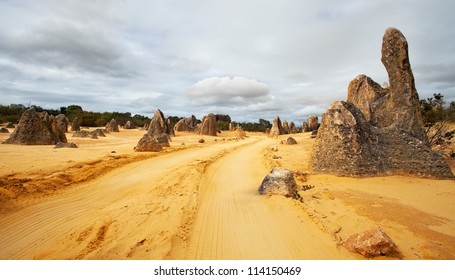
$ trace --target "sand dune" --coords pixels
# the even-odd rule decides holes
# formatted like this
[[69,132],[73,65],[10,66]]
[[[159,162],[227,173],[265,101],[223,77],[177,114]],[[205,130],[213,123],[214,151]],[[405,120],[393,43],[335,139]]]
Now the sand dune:
[[[68,138],[80,145],[79,149],[54,149],[50,146],[32,146],[0,145],[0,152],[3,156],[0,170],[0,239],[0,259],[362,259],[362,256],[349,252],[338,245],[341,240],[352,234],[380,225],[398,245],[403,259],[455,259],[455,181],[422,179],[403,176],[380,177],[359,179],[308,174],[308,163],[313,141],[308,134],[295,134],[298,145],[281,145],[280,140],[287,137],[269,138],[262,134],[249,134],[248,138],[239,141],[226,132],[217,137],[204,136],[206,143],[200,144],[198,135],[179,133],[171,143],[171,147],[160,153],[136,153],[132,149],[144,132],[122,130],[99,140]],[[256,191],[264,177],[274,165],[300,172],[297,179],[299,185],[308,184],[315,187],[306,191],[300,190],[304,203],[290,198],[259,196]],[[279,152],[270,151],[273,145],[278,145]],[[273,154],[279,155],[282,159],[272,159]]]

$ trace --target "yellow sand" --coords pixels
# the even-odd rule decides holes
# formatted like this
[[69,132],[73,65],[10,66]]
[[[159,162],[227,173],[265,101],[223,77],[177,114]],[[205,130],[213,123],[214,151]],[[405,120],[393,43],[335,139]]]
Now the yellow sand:
[[[259,133],[250,133],[246,139],[235,139],[235,133],[224,132],[217,137],[201,136],[189,133],[178,133],[171,143],[171,147],[160,153],[139,153],[132,150],[145,131],[133,130],[122,130],[97,140],[67,137],[69,141],[79,144],[79,149],[55,149],[51,146],[0,145],[0,259],[363,259],[360,255],[349,252],[337,244],[349,235],[379,226],[397,243],[403,259],[455,259],[455,181],[422,179],[402,176],[379,177],[360,179],[322,175],[308,175],[308,164],[313,142],[308,133],[292,135],[299,144],[290,146],[279,143],[288,136],[271,138]],[[303,202],[279,196],[266,197],[256,194],[260,183],[274,165],[300,172],[297,178],[299,186],[310,185],[315,187],[301,192]],[[9,134],[0,134],[0,142],[7,138]],[[276,145],[279,150],[275,152],[270,149]],[[272,159],[273,154],[282,159]],[[206,143],[198,142],[203,137]]]

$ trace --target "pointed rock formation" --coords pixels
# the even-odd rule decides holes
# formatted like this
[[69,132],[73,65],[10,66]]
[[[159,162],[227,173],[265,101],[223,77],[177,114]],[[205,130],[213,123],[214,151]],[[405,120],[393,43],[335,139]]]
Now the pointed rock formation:
[[318,129],[318,117],[315,115],[310,115],[308,118],[308,123],[309,131],[313,131]]
[[6,128],[15,128],[14,124],[12,122],[8,122],[5,127]]
[[116,120],[115,119],[111,119],[111,121],[107,124],[105,128],[107,130],[105,131],[112,132],[119,132],[119,127]]
[[60,114],[56,116],[55,119],[57,125],[60,126],[60,127],[64,133],[66,133],[68,132],[68,128],[69,122],[67,118],[64,114]]
[[57,125],[53,116],[49,116],[46,112],[37,113],[34,109],[27,109],[23,114],[16,128],[10,136],[4,143],[9,144],[41,145],[53,145],[59,142],[67,142],[66,136],[59,126]]
[[149,125],[148,132],[149,135],[158,135],[163,133],[167,133],[168,129],[167,123],[161,110],[157,109],[155,112],[153,117]]
[[285,134],[285,132],[284,130],[280,119],[279,116],[275,116],[277,117],[273,120],[273,124],[269,134],[272,137],[274,137]]
[[302,127],[302,133],[306,132],[310,132],[309,126],[307,122],[303,122]]
[[289,126],[287,122],[288,121],[284,121],[282,125],[284,133],[284,134],[288,134],[290,133],[289,130]]
[[216,136],[217,134],[217,125],[216,116],[213,114],[211,113],[203,117],[202,122],[199,128],[199,134],[201,135],[205,135]]
[[124,129],[134,129],[136,128],[136,124],[135,126],[129,119],[124,126]]
[[453,178],[453,174],[442,156],[431,149],[423,127],[423,123],[420,111],[420,105],[408,56],[408,46],[405,38],[398,29],[390,28],[384,33],[382,49],[382,61],[389,75],[390,88],[383,88],[365,75],[358,75],[349,85],[347,102],[339,101],[332,103],[325,114],[318,132],[314,146],[311,164],[314,172],[348,176],[366,176],[400,174],[410,174],[424,177]]
[[[170,136],[168,133],[172,130],[169,125],[169,119],[165,121],[164,114],[158,109],[154,112],[154,116],[151,121],[147,132],[139,141],[135,149],[137,151],[158,151],[162,150],[162,147],[170,147],[169,143],[171,140]],[[160,148],[155,147],[159,144]]]
[[195,116],[193,115],[190,117],[184,118],[180,120],[176,123],[174,127],[174,131],[182,131],[191,132],[196,130],[197,126],[197,120]]
[[80,125],[79,121],[77,117],[75,117],[72,122],[71,127],[71,131],[80,131],[81,129],[80,130]]
[[290,122],[289,125],[289,133],[292,134],[297,133],[298,131],[294,123],[295,122]]

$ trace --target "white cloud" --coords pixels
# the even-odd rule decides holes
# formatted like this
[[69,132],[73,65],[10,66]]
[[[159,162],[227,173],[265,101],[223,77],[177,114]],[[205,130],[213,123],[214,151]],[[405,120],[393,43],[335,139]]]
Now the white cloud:
[[207,104],[205,105],[221,103],[222,104],[237,104],[257,102],[267,97],[269,92],[269,87],[267,84],[259,82],[253,79],[249,79],[244,77],[210,77],[197,82],[188,88],[188,95],[195,104]]

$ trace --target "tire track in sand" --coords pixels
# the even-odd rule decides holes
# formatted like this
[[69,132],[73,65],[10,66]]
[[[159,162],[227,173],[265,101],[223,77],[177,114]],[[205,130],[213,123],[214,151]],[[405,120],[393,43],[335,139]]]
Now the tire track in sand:
[[188,242],[184,258],[189,259],[348,259],[352,258],[344,251],[337,248],[336,244],[330,236],[320,231],[314,223],[308,219],[299,217],[297,203],[289,198],[279,197],[265,197],[257,195],[257,190],[265,175],[269,172],[263,161],[263,149],[277,142],[272,139],[266,139],[253,145],[242,147],[219,159],[209,166],[201,182],[199,206],[198,211]]
[[[128,258],[159,259],[166,255],[172,246],[171,239],[179,230],[182,217],[192,196],[197,196],[197,187],[200,181],[201,173],[198,168],[239,147],[249,144],[257,140],[249,138],[243,141],[212,145],[165,154],[118,168],[92,181],[85,183],[73,191],[31,205],[11,213],[0,215],[0,259],[124,259]],[[137,245],[141,245],[139,250]]]

